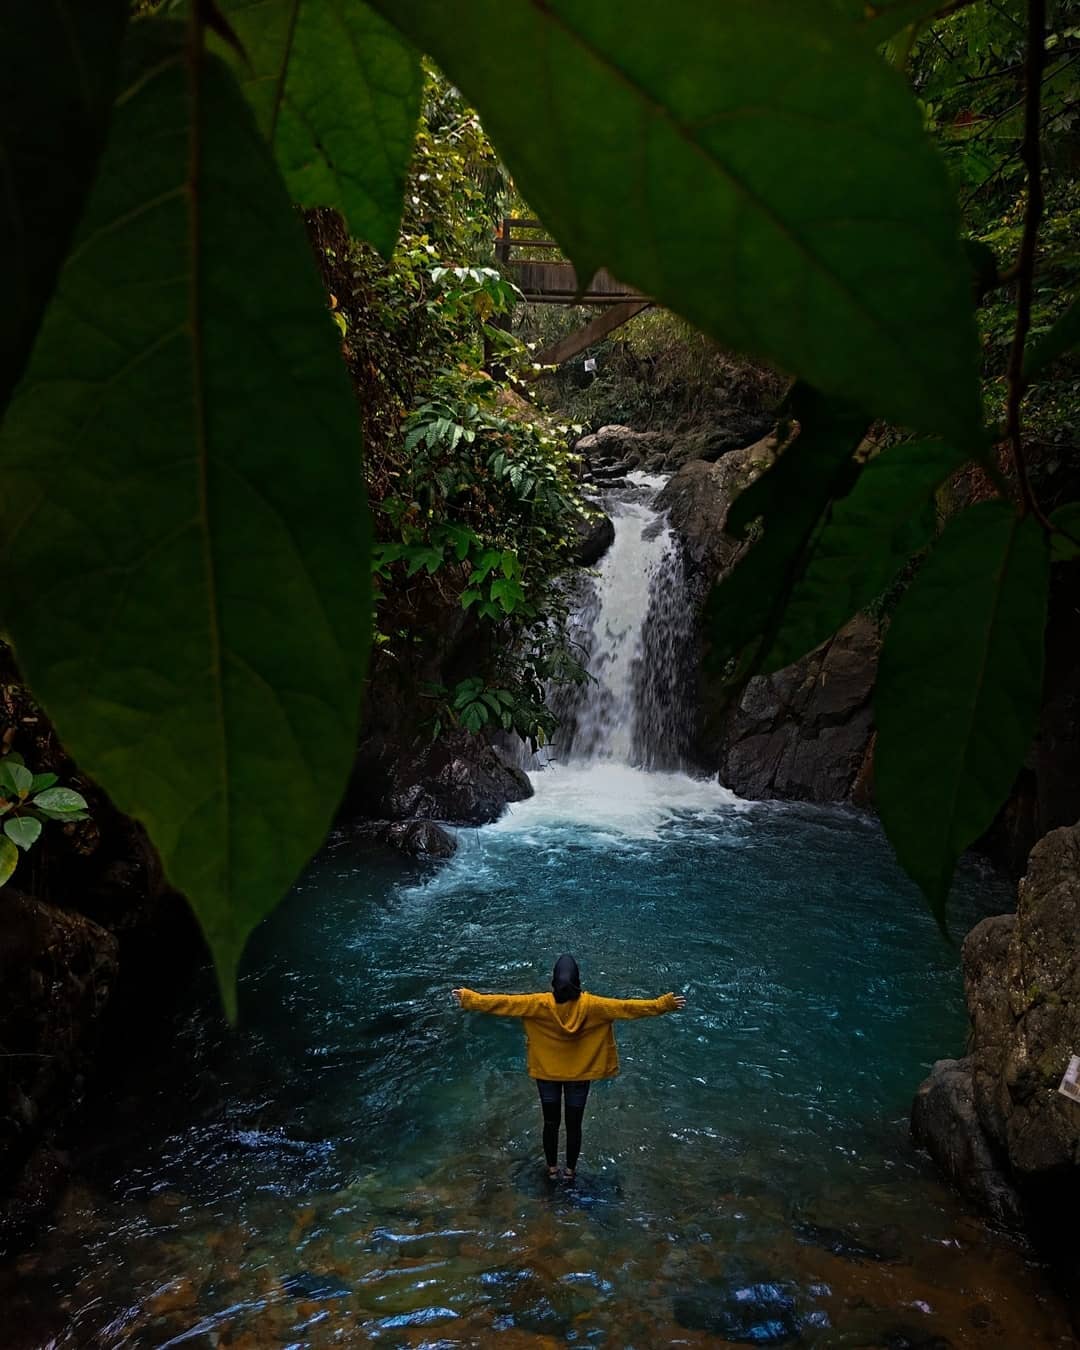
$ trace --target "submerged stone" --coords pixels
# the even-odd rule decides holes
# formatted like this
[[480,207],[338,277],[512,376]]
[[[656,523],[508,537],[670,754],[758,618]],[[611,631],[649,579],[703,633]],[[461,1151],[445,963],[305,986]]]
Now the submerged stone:
[[871,1242],[864,1239],[856,1230],[836,1228],[805,1221],[794,1223],[794,1231],[800,1242],[818,1247],[844,1259],[856,1262],[888,1263],[898,1261],[902,1255],[899,1248],[884,1232],[874,1235],[878,1240]]
[[676,1321],[688,1329],[706,1332],[736,1343],[768,1346],[786,1344],[799,1338],[800,1330],[794,1298],[787,1285],[777,1282],[762,1282],[742,1286],[725,1291],[707,1291],[676,1296],[673,1306]]
[[331,1277],[304,1271],[288,1275],[282,1278],[280,1282],[282,1290],[291,1298],[310,1300],[322,1300],[348,1297],[352,1291],[349,1287]]

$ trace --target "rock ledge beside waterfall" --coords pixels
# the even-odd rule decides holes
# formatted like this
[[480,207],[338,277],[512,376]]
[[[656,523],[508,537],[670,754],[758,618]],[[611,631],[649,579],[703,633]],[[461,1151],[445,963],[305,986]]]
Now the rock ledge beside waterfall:
[[912,1132],[952,1181],[995,1219],[1013,1224],[1024,1223],[1056,1262],[1080,1311],[1080,1244],[1075,1219],[1080,1205],[1080,1104],[1057,1091],[1072,1054],[1080,1054],[1080,824],[1051,831],[1032,850],[1026,875],[1019,884],[1017,913],[985,919],[968,934],[963,946],[964,984],[971,1026],[967,1058],[939,1061],[915,1098]]
[[[879,626],[866,615],[857,615],[834,637],[790,667],[750,681],[737,706],[721,708],[704,680],[700,678],[692,758],[700,769],[717,774],[722,783],[743,797],[824,802],[865,800],[873,732],[871,700],[880,648]],[[727,514],[735,497],[774,462],[779,447],[776,438],[770,435],[712,461],[689,460],[671,477],[656,503],[666,510],[684,551],[689,603],[699,615],[709,591],[735,567],[749,545],[725,533]],[[696,669],[700,670],[704,641],[699,633]]]

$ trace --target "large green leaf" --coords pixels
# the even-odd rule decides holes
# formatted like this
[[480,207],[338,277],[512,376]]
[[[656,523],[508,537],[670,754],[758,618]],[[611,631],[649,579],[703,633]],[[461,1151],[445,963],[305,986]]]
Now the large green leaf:
[[387,258],[393,251],[401,218],[404,189],[418,119],[422,79],[418,51],[361,0],[217,0],[242,45],[247,59],[243,61],[223,42],[220,52],[232,61],[261,127],[272,145],[293,199],[305,206],[334,206],[343,213],[353,234],[370,241]]
[[0,416],[20,376],[95,172],[111,106],[118,58],[130,0],[5,0],[0,7],[0,319]]
[[850,617],[873,601],[888,587],[906,560],[926,546],[933,537],[937,517],[932,497],[936,488],[965,462],[967,457],[940,441],[910,441],[887,449],[867,464],[850,494],[835,502],[810,549],[805,569],[793,587],[776,638],[762,662],[763,670],[777,670],[795,661],[835,633]]
[[841,17],[798,0],[682,0],[597,3],[592,0],[476,0],[464,6],[438,0],[377,0],[376,7],[433,56],[476,106],[525,196],[568,251],[583,282],[602,264],[728,345],[767,358],[824,391],[852,399],[873,413],[972,447],[979,437],[978,349],[952,191],[908,89]]
[[881,818],[900,862],[922,889],[941,923],[957,857],[989,827],[1021,767],[1037,723],[1042,687],[1043,641],[1049,574],[1049,549],[1045,534],[1033,517],[1019,517],[1011,504],[997,500],[971,507],[951,522],[900,603],[885,639],[876,688],[875,794]]
[[0,601],[23,671],[75,757],[123,809],[145,821],[173,883],[189,896],[210,942],[230,1007],[235,966],[250,927],[281,897],[326,830],[351,764],[369,622],[367,524],[354,400],[302,227],[233,75],[218,59],[190,60],[181,28],[156,20],[132,26],[124,81],[100,174],[27,373],[0,436],[0,553],[5,581]]
[[801,386],[794,391],[791,410],[799,423],[799,434],[780,454],[774,465],[738,496],[729,511],[725,526],[726,533],[739,538],[757,520],[762,534],[730,574],[717,585],[709,596],[704,617],[711,665],[718,666],[739,654],[753,642],[755,647],[737,673],[742,677],[758,668],[760,656],[771,645],[790,593],[802,571],[813,535],[831,502],[851,489],[857,470],[852,456],[866,428],[866,417],[856,409]]

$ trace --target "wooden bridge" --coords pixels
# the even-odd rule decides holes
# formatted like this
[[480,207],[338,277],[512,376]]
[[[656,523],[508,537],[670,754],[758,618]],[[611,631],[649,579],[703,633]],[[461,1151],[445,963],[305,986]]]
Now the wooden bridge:
[[584,288],[580,287],[573,264],[561,258],[552,260],[520,255],[524,253],[559,251],[560,245],[552,239],[530,237],[522,232],[543,230],[540,221],[523,218],[505,218],[496,240],[496,257],[507,269],[528,303],[598,306],[602,312],[582,328],[536,355],[536,363],[547,366],[562,364],[649,307],[652,301],[635,289],[620,282],[603,269],[596,273]]

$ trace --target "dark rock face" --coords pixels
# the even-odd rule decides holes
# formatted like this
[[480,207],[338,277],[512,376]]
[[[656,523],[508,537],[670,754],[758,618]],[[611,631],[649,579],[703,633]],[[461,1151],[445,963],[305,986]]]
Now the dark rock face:
[[[824,802],[850,800],[864,777],[873,733],[871,700],[880,646],[877,624],[859,614],[832,639],[787,669],[751,680],[736,707],[713,712],[708,689],[700,690],[696,757],[702,768],[717,772],[721,782],[739,794],[756,799],[779,798]],[[669,481],[659,498],[682,542],[691,603],[700,608],[714,584],[728,574],[742,556],[748,544],[724,533],[727,513],[733,499],[773,463],[779,445],[771,436],[710,462],[688,461]]]
[[723,456],[715,464],[699,459],[688,461],[671,478],[658,497],[657,504],[667,511],[672,525],[682,541],[691,599],[700,606],[714,583],[732,568],[746,549],[746,543],[726,535],[724,528],[729,508],[735,497],[774,462],[778,448],[776,439],[770,436]]
[[613,424],[602,427],[596,432],[579,439],[575,448],[585,459],[592,476],[599,480],[612,471],[623,472],[634,469],[642,469],[652,472],[673,472],[693,461],[713,462],[766,436],[776,419],[771,415],[732,409],[723,421],[689,431],[637,431],[625,426]]
[[1022,1212],[1018,1194],[1002,1172],[999,1160],[979,1122],[975,1107],[971,1057],[961,1060],[941,1059],[920,1087],[912,1107],[912,1132],[915,1140],[926,1148],[938,1166],[961,1191],[998,1222],[1014,1226],[1020,1225]]
[[663,468],[670,473],[693,461],[714,462],[730,453],[754,444],[769,436],[775,423],[775,418],[771,413],[761,414],[742,411],[734,411],[721,423],[676,435],[664,461]]
[[30,1211],[49,1200],[51,1184],[63,1180],[62,1157],[54,1147],[57,1136],[79,1106],[97,1047],[102,1015],[114,988],[118,971],[118,942],[114,936],[88,918],[6,890],[0,905],[0,989],[4,990],[0,1018],[0,1044],[5,1052],[0,1060],[0,1189],[8,1199],[0,1209],[0,1240]]
[[622,425],[612,424],[601,427],[597,432],[579,438],[574,449],[584,457],[589,468],[594,470],[603,466],[619,465],[622,470],[661,465],[672,445],[671,434],[663,432],[639,432]]
[[720,780],[738,794],[758,800],[776,798],[826,802],[850,800],[866,763],[873,725],[871,702],[880,646],[877,624],[859,614],[831,639],[802,660],[772,675],[751,679],[737,707],[724,716],[716,742]]
[[534,793],[526,773],[507,759],[500,750],[482,738],[456,731],[427,744],[415,743],[402,747],[391,740],[373,739],[362,746],[342,817],[357,815],[380,821],[436,820],[461,825],[478,825],[498,820],[508,803],[530,797]]
[[[85,795],[91,819],[64,826],[53,822],[0,896],[0,1176],[0,1228],[28,1227],[51,1203],[66,1174],[65,1146],[70,1143],[85,1096],[100,1090],[110,1071],[161,1052],[162,1038],[171,1034],[170,1017],[175,1000],[187,987],[191,969],[206,956],[192,912],[165,879],[158,856],[142,827],[118,811],[95,783],[81,775],[22,681],[9,649],[0,642],[0,728],[6,746],[22,754],[34,772],[54,772]],[[19,891],[32,881],[37,894],[32,899]]]
[[575,551],[575,561],[581,566],[592,567],[600,560],[614,541],[615,527],[611,518],[601,510],[592,520],[580,520],[577,526],[577,543]]
[[[1027,874],[1019,886],[1017,915],[1012,926],[988,937],[975,930],[965,947],[965,984],[973,1020],[973,1042],[977,1069],[976,1104],[984,1126],[1005,1150],[1013,1173],[1025,1184],[1072,1184],[1075,1200],[1080,1193],[1080,1105],[1056,1091],[1071,1054],[1080,1052],[1080,825],[1051,831],[1031,852]],[[1002,968],[999,951],[1006,930],[1009,938]]]
[[[993,1213],[1000,1213],[1001,1186],[1011,1185],[1018,1193],[1029,1228],[1061,1266],[1080,1308],[1080,1245],[1073,1220],[1080,1202],[1080,1102],[1059,1093],[1058,1086],[1073,1054],[1080,1053],[1080,825],[1055,829],[1034,847],[1019,892],[1017,913],[984,920],[967,937],[963,951],[965,990],[972,1026],[969,1055],[965,1060],[940,1062],[919,1093],[913,1115],[914,1132],[948,1174]],[[989,1165],[998,1170],[997,1183],[985,1180]]]

